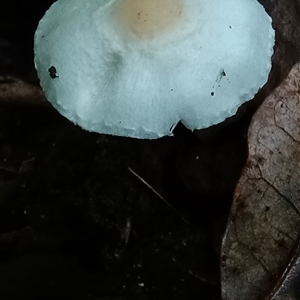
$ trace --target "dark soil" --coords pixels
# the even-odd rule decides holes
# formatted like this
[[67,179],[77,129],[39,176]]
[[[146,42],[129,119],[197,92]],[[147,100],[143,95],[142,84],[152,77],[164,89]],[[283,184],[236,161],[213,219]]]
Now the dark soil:
[[247,156],[246,134],[248,126],[254,107],[243,107],[236,117],[220,125],[192,133],[179,124],[175,130],[174,136],[151,141],[108,136],[84,131],[61,116],[50,106],[24,96],[20,93],[7,100],[7,95],[16,78],[21,79],[32,86],[39,86],[33,65],[33,35],[38,21],[53,1],[26,1],[22,4],[12,1],[0,5],[0,196],[0,299],[112,299],[116,300],[127,299],[220,299],[219,260],[220,244],[234,190]]

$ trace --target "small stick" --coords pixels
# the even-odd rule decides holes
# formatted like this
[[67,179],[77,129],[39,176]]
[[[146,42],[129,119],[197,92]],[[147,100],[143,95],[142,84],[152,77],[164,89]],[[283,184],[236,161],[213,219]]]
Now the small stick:
[[135,176],[144,184],[150,189],[154,192],[155,196],[156,195],[168,206],[177,214],[180,216],[183,221],[187,224],[189,224],[189,222],[182,216],[181,216],[175,208],[159,193],[149,184],[140,176],[134,171],[129,167],[128,166],[128,170]]

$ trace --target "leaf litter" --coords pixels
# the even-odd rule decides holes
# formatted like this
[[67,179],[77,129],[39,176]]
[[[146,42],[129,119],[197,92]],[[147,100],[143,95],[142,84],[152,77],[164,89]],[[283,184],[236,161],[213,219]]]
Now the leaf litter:
[[286,79],[264,102],[254,116],[248,133],[249,151],[248,161],[236,188],[234,200],[222,246],[221,266],[222,280],[222,293],[224,299],[254,300],[265,299],[279,300],[284,299],[299,299],[299,288],[294,282],[299,269],[300,195],[300,125],[300,64],[296,64],[291,71]]

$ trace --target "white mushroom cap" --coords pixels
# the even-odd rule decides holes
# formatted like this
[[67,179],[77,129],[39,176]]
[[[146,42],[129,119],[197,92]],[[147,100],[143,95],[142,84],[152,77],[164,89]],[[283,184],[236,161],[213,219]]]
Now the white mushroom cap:
[[274,31],[271,25],[271,19],[260,4],[255,0],[59,0],[51,6],[40,22],[35,35],[35,63],[41,85],[45,92],[47,98],[60,113],[86,130],[115,135],[152,139],[172,134],[172,130],[179,121],[191,130],[204,128],[218,123],[235,114],[241,104],[253,98],[257,91],[266,83],[271,67],[271,59],[274,43]]

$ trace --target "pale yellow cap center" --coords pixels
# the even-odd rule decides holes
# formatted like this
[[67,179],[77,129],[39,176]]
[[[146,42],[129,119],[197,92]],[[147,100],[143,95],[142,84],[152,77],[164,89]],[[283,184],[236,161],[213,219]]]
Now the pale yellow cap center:
[[179,23],[182,17],[183,5],[182,0],[119,0],[113,12],[113,17],[116,18],[117,24],[123,29],[141,38],[152,38],[159,34],[161,34],[171,29],[178,23]]

